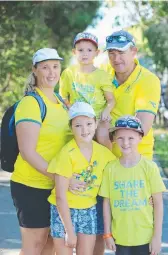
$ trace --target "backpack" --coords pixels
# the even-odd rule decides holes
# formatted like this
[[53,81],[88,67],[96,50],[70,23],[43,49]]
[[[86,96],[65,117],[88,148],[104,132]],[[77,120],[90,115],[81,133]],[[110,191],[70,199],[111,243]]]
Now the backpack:
[[[18,101],[10,107],[7,110],[4,115],[2,119],[1,128],[1,156],[0,154],[1,162],[1,168],[5,171],[10,172],[10,173],[14,171],[14,165],[16,160],[19,153],[19,151],[16,134],[15,123],[15,111],[20,101]],[[33,92],[29,92],[24,96],[30,96],[34,97],[37,101],[38,102],[41,114],[41,118],[42,122],[44,121],[46,114],[46,110],[47,112],[46,106],[42,98],[37,94]]]

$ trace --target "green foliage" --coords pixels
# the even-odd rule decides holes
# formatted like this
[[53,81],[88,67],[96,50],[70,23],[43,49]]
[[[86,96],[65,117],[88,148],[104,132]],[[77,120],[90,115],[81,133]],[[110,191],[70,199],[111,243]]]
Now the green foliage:
[[28,74],[31,70],[32,58],[34,52],[38,49],[44,47],[52,47],[57,49],[60,55],[64,57],[64,66],[66,65],[69,59],[72,46],[73,39],[76,33],[82,31],[93,22],[93,26],[98,18],[97,10],[102,2],[96,1],[83,1],[85,2],[77,1],[27,1],[0,1],[0,53],[1,61],[0,72],[1,70],[0,79],[0,117],[7,107],[20,98],[23,93],[25,80]]
[[157,157],[166,175],[168,176],[168,159],[167,155],[168,151],[168,134],[162,134],[160,135],[155,135],[155,145],[154,150]]
[[168,24],[167,20],[165,20],[157,24],[152,24],[145,32],[145,36],[147,37],[150,49],[153,54],[152,55],[153,58],[156,65],[157,71],[160,71],[158,72],[163,73],[166,67],[168,67],[168,53],[167,55],[168,49]]

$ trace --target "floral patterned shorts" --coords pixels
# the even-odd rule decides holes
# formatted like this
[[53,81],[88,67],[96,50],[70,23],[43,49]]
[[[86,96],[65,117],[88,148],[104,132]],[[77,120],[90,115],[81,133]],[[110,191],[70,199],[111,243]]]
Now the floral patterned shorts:
[[[97,215],[96,206],[93,206],[93,207],[85,209],[77,209],[71,208],[70,210],[71,218],[75,233],[81,233],[89,235],[93,235],[97,234]],[[64,238],[65,234],[65,232],[64,227],[61,220],[56,206],[51,204],[50,207],[50,213],[51,215],[50,222],[51,236],[54,238]]]

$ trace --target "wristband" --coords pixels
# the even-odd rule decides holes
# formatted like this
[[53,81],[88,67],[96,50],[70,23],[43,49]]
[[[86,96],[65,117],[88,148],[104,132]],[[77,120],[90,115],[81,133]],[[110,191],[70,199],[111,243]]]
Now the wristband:
[[113,233],[107,233],[109,234],[104,234],[103,237],[103,239],[107,239],[108,238],[113,237],[112,234]]

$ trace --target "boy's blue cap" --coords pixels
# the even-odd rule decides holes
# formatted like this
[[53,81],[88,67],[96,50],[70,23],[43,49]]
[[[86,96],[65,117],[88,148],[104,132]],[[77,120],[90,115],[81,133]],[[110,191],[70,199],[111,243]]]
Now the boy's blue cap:
[[83,102],[77,102],[73,104],[69,109],[69,119],[71,120],[76,117],[79,116],[86,116],[92,118],[96,117],[96,115],[91,105],[87,103]]
[[111,133],[117,130],[122,129],[133,130],[142,134],[143,136],[144,134],[144,133],[142,129],[142,125],[140,120],[137,117],[129,115],[124,115],[126,116],[120,117],[120,118],[116,120],[115,125],[115,127],[111,128],[110,131]]
[[98,48],[98,38],[94,35],[90,33],[86,32],[81,32],[83,33],[78,33],[75,38],[73,43],[73,47],[75,47],[76,43],[83,40],[90,41],[96,45]]
[[40,49],[34,54],[33,59],[33,66],[34,66],[38,63],[43,61],[52,60],[58,60],[62,61],[64,59],[62,58],[58,55],[58,54],[57,50],[50,48],[43,48],[41,49]]
[[104,50],[108,50],[112,49],[121,51],[125,51],[131,46],[135,46],[135,42],[134,38],[129,32],[122,30],[115,32],[111,34],[112,35],[106,37],[106,49]]

